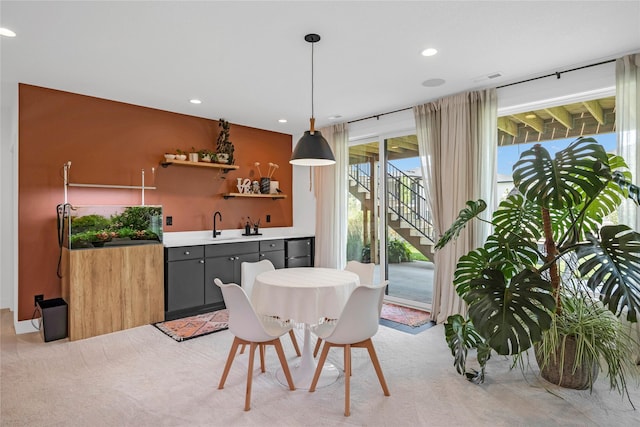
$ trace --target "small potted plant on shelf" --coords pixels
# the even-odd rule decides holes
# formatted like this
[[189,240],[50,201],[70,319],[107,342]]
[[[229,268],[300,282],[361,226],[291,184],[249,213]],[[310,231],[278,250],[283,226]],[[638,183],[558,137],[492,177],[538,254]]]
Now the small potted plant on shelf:
[[206,162],[216,162],[216,153],[210,150],[206,149],[203,149],[198,152],[201,161]]
[[[625,225],[602,225],[629,194],[631,176],[623,158],[606,152],[593,138],[579,138],[553,157],[538,144],[523,153],[513,168],[514,190],[498,207],[491,220],[493,232],[482,246],[459,258],[454,277],[455,290],[468,305],[468,318],[458,315],[450,316],[445,324],[445,335],[455,361],[457,371],[476,383],[483,382],[486,363],[493,351],[518,358],[533,348],[544,379],[561,386],[580,389],[591,387],[599,370],[608,376],[611,388],[626,393],[627,378],[639,375],[630,354],[634,340],[623,330],[619,315],[634,323],[640,310],[640,234]],[[487,208],[483,199],[469,202],[436,245],[437,250],[456,238],[468,222],[481,220],[478,215]],[[480,371],[467,371],[465,365],[468,349],[476,349]]]
[[194,148],[196,147],[191,147],[191,151],[188,154],[188,158],[190,162],[198,162],[199,160],[199,152]]
[[185,152],[179,149],[176,149],[176,153],[175,158],[176,160],[185,161],[187,158],[187,156]]

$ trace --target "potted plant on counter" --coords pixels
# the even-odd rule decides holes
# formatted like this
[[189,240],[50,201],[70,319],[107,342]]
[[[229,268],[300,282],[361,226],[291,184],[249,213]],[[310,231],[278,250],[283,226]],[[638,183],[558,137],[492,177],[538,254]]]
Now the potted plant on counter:
[[[539,144],[524,152],[513,168],[515,189],[499,206],[492,217],[493,232],[483,245],[460,258],[454,276],[455,289],[468,305],[468,317],[450,316],[445,325],[446,338],[455,360],[456,370],[476,382],[483,382],[485,365],[492,351],[517,358],[535,345],[535,354],[545,379],[566,387],[583,388],[592,386],[597,371],[605,371],[612,388],[626,393],[627,378],[638,373],[628,353],[633,343],[616,316],[625,315],[629,321],[636,322],[640,306],[640,235],[625,225],[602,225],[628,194],[627,190],[631,177],[623,158],[606,152],[593,138],[580,138],[552,157]],[[478,215],[486,209],[486,202],[479,200],[469,202],[436,245],[437,250],[455,239],[468,222],[481,220]],[[468,349],[477,349],[479,371],[467,371],[465,364]],[[573,375],[583,376],[575,383]]]

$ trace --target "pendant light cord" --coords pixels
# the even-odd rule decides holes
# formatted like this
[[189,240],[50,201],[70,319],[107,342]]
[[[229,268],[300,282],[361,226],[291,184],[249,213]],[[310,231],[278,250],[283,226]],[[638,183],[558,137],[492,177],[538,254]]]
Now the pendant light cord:
[[315,42],[310,43],[312,47],[311,58],[311,109],[312,112],[311,117],[314,118],[314,46]]

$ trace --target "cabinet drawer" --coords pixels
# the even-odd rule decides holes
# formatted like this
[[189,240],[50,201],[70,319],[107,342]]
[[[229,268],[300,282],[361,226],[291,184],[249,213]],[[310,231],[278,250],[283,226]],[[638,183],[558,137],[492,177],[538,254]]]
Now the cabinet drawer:
[[292,258],[287,258],[286,263],[286,267],[288,268],[303,267],[310,267],[312,266],[311,257],[309,254],[308,256]]
[[291,240],[287,241],[287,252],[286,256],[289,258],[304,256],[310,256],[312,249],[311,243],[311,239],[302,239],[300,240]]
[[259,253],[259,244],[258,240],[253,242],[244,242],[230,243],[207,245],[205,247],[205,256],[208,257],[239,255],[251,253]]
[[285,249],[285,245],[284,240],[280,239],[281,240],[270,240],[260,241],[259,244],[259,251],[262,252],[274,251],[283,250]]
[[186,246],[184,247],[165,248],[165,257],[166,261],[178,261],[182,260],[204,258],[204,246]]

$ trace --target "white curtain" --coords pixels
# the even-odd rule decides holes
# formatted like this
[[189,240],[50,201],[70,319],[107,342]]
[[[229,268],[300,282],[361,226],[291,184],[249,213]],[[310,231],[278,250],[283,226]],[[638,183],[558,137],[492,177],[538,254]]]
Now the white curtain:
[[[418,145],[428,200],[432,209],[436,239],[448,229],[468,200],[484,199],[489,207],[483,216],[488,219],[494,207],[497,148],[497,100],[495,88],[482,91],[459,94],[430,103],[414,107]],[[453,278],[458,258],[482,245],[491,231],[488,224],[473,223],[467,226],[457,239],[435,253],[434,285],[431,319],[442,324],[451,314],[466,314],[465,304],[458,296],[453,285]]]
[[336,164],[331,166],[315,167],[315,186],[314,191],[316,199],[315,263],[315,267],[344,268],[346,257],[347,235],[347,197],[348,185],[347,181],[348,153],[348,125],[344,123],[320,129],[322,134],[328,142],[335,156]]
[[[616,118],[617,140],[617,152],[626,160],[632,174],[634,184],[640,185],[640,133],[638,129],[640,122],[640,52],[616,60]],[[635,230],[640,230],[640,219],[639,208],[628,198],[619,209],[619,222],[629,226]]]

